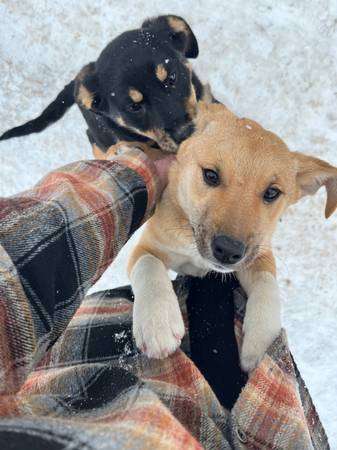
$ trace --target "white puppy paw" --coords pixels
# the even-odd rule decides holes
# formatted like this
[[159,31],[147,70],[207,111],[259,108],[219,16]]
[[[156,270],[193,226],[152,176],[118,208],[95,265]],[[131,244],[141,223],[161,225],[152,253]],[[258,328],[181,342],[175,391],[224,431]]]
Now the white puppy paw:
[[146,254],[139,259],[132,270],[130,277],[135,298],[133,312],[133,334],[138,348],[145,353],[148,357],[160,359],[165,357],[172,353],[179,347],[185,331],[183,320],[178,301],[165,267],[162,261],[150,254]]
[[249,372],[255,369],[260,363],[269,347],[277,336],[279,332],[279,329],[276,333],[271,336],[263,336],[249,333],[244,336],[240,359],[241,367],[245,372]]
[[[157,298],[155,302],[150,302],[148,298],[146,302],[140,302],[143,308],[137,308],[136,303],[133,316],[133,334],[138,348],[150,358],[154,358],[159,359],[164,358],[173,353],[180,345],[185,332],[184,323],[177,299],[173,293],[173,298],[168,299],[162,298]],[[154,309],[148,306],[155,304]]]
[[264,356],[269,347],[281,331],[281,301],[277,284],[274,277],[270,274],[263,272],[260,276],[259,282],[255,284],[248,297],[243,327],[243,341],[240,358],[241,362],[241,366],[244,371],[249,372],[256,368]]

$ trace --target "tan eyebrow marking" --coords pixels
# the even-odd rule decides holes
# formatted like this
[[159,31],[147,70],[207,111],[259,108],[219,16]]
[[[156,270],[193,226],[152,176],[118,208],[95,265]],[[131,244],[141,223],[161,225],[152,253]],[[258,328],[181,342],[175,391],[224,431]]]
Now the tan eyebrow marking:
[[118,124],[122,126],[126,126],[126,125],[122,117],[118,116],[120,117],[118,117],[115,119]]
[[133,102],[138,103],[142,101],[143,99],[143,94],[139,91],[133,88],[130,88],[129,91],[129,95]]
[[163,65],[164,64],[158,64],[155,71],[158,79],[163,82],[167,77],[168,75],[167,71]]

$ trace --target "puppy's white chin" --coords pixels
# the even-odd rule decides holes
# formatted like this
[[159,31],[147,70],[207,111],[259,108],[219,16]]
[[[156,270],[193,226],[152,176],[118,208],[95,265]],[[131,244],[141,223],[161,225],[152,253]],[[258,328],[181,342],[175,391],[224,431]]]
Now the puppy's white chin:
[[238,270],[238,269],[233,267],[233,268],[226,267],[224,266],[216,265],[213,263],[209,263],[209,269],[210,271],[214,271],[216,272],[225,274],[232,273]]
[[208,264],[210,268],[210,270],[225,274],[237,272],[241,270],[243,270],[247,268],[247,260],[249,259],[246,255],[238,264],[234,264],[229,266],[223,266],[219,264],[217,264],[212,261],[208,261]]
[[211,269],[217,272],[225,274],[233,273],[237,270],[234,269],[230,269],[226,268],[213,267],[215,268]]

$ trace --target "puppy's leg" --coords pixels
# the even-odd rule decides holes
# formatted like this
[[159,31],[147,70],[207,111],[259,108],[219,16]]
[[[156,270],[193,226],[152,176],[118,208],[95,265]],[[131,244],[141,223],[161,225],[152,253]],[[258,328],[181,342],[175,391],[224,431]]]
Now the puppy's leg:
[[140,142],[132,141],[120,141],[115,144],[109,147],[106,152],[102,151],[96,144],[92,144],[92,148],[95,159],[108,159],[123,153],[127,152],[128,149],[133,148],[137,148],[143,151],[146,155],[152,159],[158,159],[159,157],[163,157],[168,155],[160,149],[154,148],[149,145],[150,144]]
[[107,157],[106,153],[99,148],[97,144],[93,143],[92,146],[92,151],[95,159],[103,159],[101,160],[107,159]]
[[281,302],[278,285],[275,276],[276,272],[275,267],[275,262],[272,253],[270,252],[258,259],[248,270],[242,271],[237,274],[240,282],[246,292],[248,297],[243,327],[243,331],[244,335],[241,354],[241,366],[243,370],[250,371],[257,366],[267,350],[269,346],[278,335],[281,329]]
[[[94,154],[95,159],[99,159],[103,160],[111,158],[118,155],[120,153],[121,149],[121,144],[119,143],[112,145],[108,148],[106,152],[102,151],[98,146],[96,143],[92,144],[93,156]],[[124,144],[124,150],[126,146]],[[131,145],[127,146],[131,148]]]
[[133,333],[137,347],[143,351],[148,357],[155,358],[163,358],[174,352],[180,345],[183,336],[185,332],[182,316],[176,295],[174,291],[165,266],[162,261],[139,246],[135,249],[130,261],[129,268],[129,275],[135,298],[134,300],[133,319]]

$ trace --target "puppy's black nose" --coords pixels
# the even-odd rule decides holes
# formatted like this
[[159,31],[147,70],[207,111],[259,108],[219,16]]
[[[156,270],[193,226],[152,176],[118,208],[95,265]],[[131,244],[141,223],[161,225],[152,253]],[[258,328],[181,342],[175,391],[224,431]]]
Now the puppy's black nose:
[[241,241],[234,239],[229,236],[223,235],[218,235],[213,238],[211,245],[212,251],[214,256],[220,263],[225,264],[234,264],[239,262],[243,258],[246,249],[245,245]]

